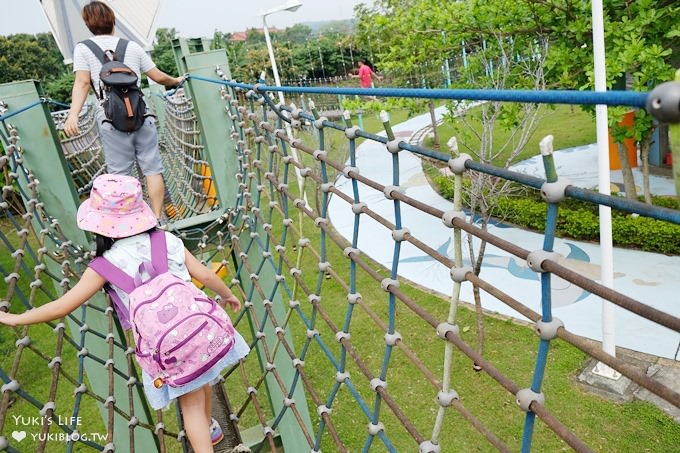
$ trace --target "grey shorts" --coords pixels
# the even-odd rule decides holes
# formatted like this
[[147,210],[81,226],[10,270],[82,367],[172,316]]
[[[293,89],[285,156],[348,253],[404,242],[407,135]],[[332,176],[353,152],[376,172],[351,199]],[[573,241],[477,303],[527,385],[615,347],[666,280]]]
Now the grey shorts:
[[143,126],[132,134],[116,130],[110,122],[102,122],[105,118],[101,108],[97,116],[97,122],[109,174],[117,174],[130,175],[136,160],[144,176],[150,176],[164,173],[158,145],[158,138],[155,118],[151,116],[147,117]]

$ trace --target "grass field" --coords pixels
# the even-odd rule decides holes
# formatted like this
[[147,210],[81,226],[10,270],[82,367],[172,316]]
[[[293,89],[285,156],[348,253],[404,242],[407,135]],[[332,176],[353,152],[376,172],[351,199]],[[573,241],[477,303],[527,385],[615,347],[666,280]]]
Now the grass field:
[[[522,152],[516,157],[515,162],[521,161],[539,154],[539,143],[546,135],[554,135],[554,150],[564,149],[596,142],[595,120],[591,114],[573,106],[558,105],[553,109],[542,107],[542,113],[537,126]],[[477,136],[472,134],[457,134],[460,150],[469,153],[479,148],[480,142]],[[513,144],[512,131],[499,127],[494,128],[493,139],[494,146],[499,147],[506,143]],[[445,144],[456,132],[456,125],[445,122],[438,128],[441,143]],[[479,133],[482,129],[481,122],[471,118],[471,126]],[[497,164],[503,164],[502,159],[498,159]]]

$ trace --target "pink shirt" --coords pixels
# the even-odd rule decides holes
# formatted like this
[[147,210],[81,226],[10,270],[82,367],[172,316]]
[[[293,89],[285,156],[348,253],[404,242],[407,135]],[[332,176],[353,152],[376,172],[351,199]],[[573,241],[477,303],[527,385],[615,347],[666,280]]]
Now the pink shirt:
[[360,79],[360,84],[361,88],[372,88],[372,74],[373,72],[368,65],[362,65],[358,71],[358,75]]

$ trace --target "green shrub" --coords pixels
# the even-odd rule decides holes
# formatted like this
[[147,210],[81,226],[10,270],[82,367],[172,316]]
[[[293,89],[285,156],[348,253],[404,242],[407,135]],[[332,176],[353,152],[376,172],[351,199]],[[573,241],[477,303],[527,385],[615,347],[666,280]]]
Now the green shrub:
[[[673,255],[680,255],[680,225],[614,210],[612,210],[612,238],[615,246],[633,248],[645,251]],[[523,190],[521,195],[504,196],[498,197],[491,213],[498,220],[539,232],[544,231],[547,214],[547,204],[536,190]],[[573,199],[565,199],[559,204],[556,236],[567,237],[577,240],[598,242],[599,238],[599,223],[598,206],[592,203]],[[453,199],[454,189],[453,179],[442,176],[435,176],[433,180],[439,193],[447,199]],[[674,209],[678,205],[674,198],[654,196],[652,201],[654,205]]]

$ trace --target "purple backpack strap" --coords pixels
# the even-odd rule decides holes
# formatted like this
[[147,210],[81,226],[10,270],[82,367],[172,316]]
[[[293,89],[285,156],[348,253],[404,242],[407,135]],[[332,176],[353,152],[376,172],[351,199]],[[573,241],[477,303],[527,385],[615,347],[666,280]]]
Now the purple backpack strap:
[[168,272],[168,265],[167,246],[165,236],[165,232],[157,230],[150,233],[151,251],[152,265],[158,275]]
[[[97,257],[89,263],[89,267],[91,268],[110,283],[120,288],[128,294],[135,289],[135,284],[133,278],[115,266],[104,257]],[[127,331],[131,326],[128,309],[114,290],[107,285],[105,290],[111,299],[119,318],[122,327]]]

